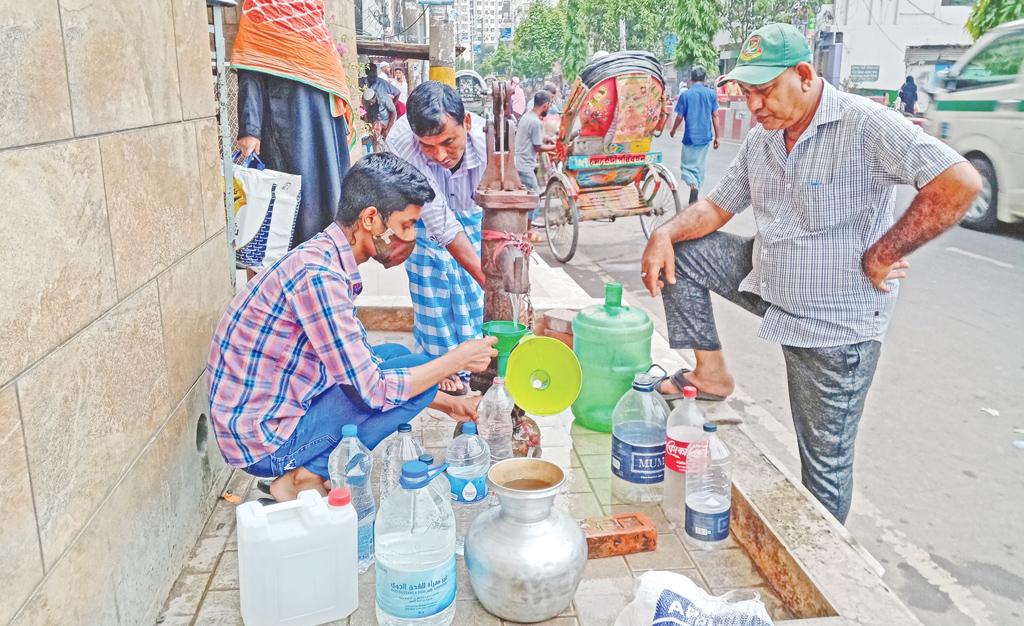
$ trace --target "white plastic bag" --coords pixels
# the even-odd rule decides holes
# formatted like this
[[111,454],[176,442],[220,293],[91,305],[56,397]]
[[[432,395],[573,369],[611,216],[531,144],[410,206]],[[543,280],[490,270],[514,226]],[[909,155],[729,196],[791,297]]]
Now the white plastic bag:
[[713,597],[684,575],[661,571],[651,571],[642,575],[636,583],[635,597],[618,616],[614,626],[769,626],[773,623],[763,603],[754,595],[753,599],[730,601],[732,593]]
[[266,169],[254,154],[242,164],[234,167],[236,210],[235,239],[236,261],[243,267],[259,269],[269,266],[288,251],[299,206],[301,177],[297,175]]

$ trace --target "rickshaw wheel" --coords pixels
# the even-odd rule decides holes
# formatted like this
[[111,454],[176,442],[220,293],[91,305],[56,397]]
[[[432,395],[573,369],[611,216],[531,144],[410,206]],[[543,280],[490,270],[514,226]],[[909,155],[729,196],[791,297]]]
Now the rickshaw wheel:
[[681,205],[677,191],[673,189],[672,185],[665,172],[657,168],[649,168],[640,188],[640,195],[644,205],[650,207],[650,213],[640,215],[641,226],[646,238],[649,238],[656,228],[669,221],[681,211]]
[[575,254],[578,242],[579,220],[579,214],[577,205],[572,195],[561,181],[556,178],[551,180],[548,184],[544,199],[544,219],[546,236],[549,248],[556,259],[563,263],[568,262]]

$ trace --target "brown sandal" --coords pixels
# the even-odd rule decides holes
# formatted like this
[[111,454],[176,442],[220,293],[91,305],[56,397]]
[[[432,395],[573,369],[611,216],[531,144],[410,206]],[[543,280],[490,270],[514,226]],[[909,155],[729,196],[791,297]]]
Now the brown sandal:
[[467,395],[469,388],[469,384],[456,374],[448,376],[448,380],[452,380],[459,383],[461,385],[461,389],[456,391],[447,391],[439,389],[440,392],[445,393],[452,396],[459,397]]
[[703,391],[688,379],[684,376],[693,370],[686,368],[680,368],[667,379],[677,388],[678,392],[668,393],[662,393],[663,399],[667,401],[682,399],[684,396],[682,392],[683,387],[690,386],[697,389],[697,400],[721,402],[725,400],[726,396],[708,393]]

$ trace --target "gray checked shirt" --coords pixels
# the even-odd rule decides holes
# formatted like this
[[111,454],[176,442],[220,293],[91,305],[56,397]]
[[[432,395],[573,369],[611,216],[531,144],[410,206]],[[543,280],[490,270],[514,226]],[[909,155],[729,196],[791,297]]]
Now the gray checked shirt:
[[904,184],[921,188],[949,167],[964,160],[958,153],[907,121],[902,115],[861,97],[843,93],[826,83],[815,117],[787,156],[783,131],[769,131],[759,125],[751,130],[726,174],[707,199],[734,215],[751,206],[756,224],[752,270],[739,289],[756,294],[770,304],[758,333],[764,340],[796,347],[827,347],[883,338],[897,298],[897,284],[889,294],[876,289],[861,269],[862,254],[894,224],[895,185]]

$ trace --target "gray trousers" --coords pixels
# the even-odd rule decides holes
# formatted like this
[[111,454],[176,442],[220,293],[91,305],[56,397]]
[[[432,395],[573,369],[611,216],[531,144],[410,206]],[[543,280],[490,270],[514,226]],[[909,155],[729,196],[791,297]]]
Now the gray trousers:
[[[880,354],[881,342],[870,340],[852,344],[820,348],[782,347],[786,365],[790,403],[800,453],[803,485],[841,522],[845,522],[852,498],[854,449],[858,426]],[[710,293],[713,292],[762,317],[770,305],[755,294],[739,291],[740,282],[752,269],[753,239],[716,231],[702,239],[676,244],[676,285],[665,285],[663,298],[671,347],[676,349],[721,350],[721,345],[714,321]]]

